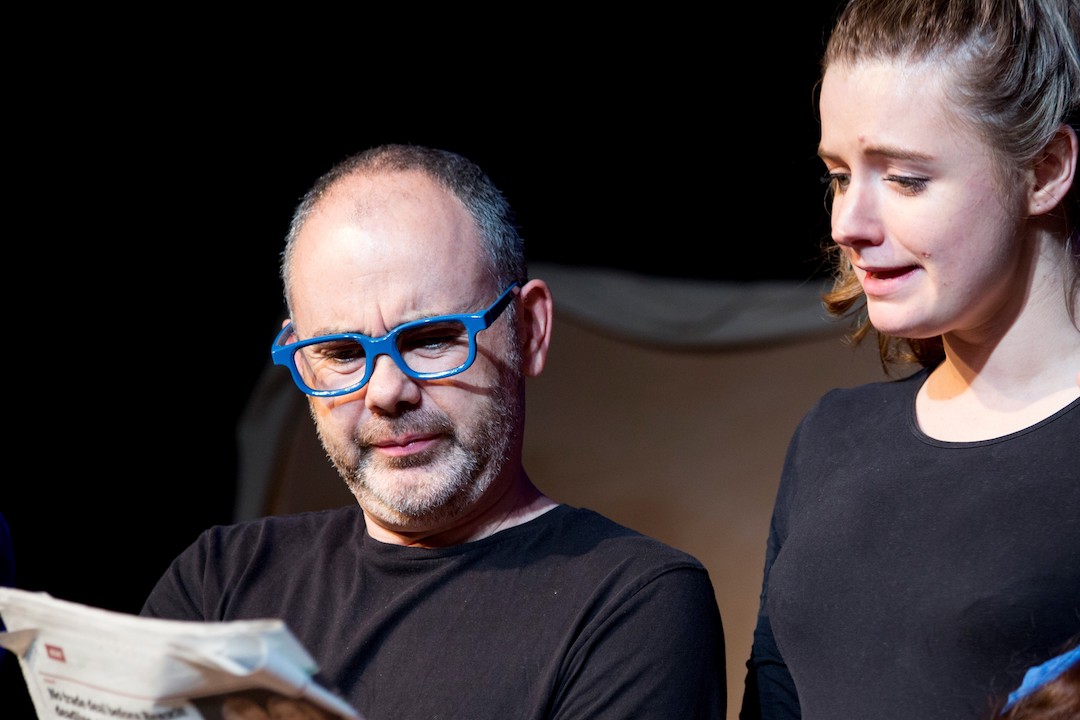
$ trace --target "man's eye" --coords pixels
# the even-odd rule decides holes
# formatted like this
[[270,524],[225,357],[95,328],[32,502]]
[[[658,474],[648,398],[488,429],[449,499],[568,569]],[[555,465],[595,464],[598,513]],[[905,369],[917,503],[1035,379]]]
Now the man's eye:
[[364,349],[359,343],[353,342],[329,342],[317,345],[319,356],[326,360],[338,363],[349,363],[364,359]]
[[455,321],[445,323],[436,323],[411,330],[400,337],[398,343],[400,352],[421,352],[432,353],[445,352],[468,344],[468,335],[463,325]]

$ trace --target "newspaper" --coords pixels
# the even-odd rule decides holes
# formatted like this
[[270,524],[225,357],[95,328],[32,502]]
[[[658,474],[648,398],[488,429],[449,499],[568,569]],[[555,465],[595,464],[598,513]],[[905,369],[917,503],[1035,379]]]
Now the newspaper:
[[[0,645],[17,656],[38,720],[224,720],[279,717],[275,707],[289,703],[303,705],[307,717],[317,720],[365,720],[355,709],[314,679],[319,668],[281,620],[249,620],[225,622],[195,622],[157,619],[109,611],[55,598],[47,594],[0,586],[0,617],[7,631],[0,634]],[[239,712],[242,706],[256,705],[251,715]]]

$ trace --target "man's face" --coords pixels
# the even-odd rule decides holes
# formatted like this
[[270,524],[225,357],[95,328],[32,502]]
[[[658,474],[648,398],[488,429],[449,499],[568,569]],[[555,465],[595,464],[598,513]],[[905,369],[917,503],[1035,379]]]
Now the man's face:
[[[370,519],[398,532],[438,532],[483,510],[488,492],[509,482],[519,460],[522,421],[521,376],[513,324],[515,309],[512,303],[477,339],[477,356],[471,368],[442,380],[415,380],[405,375],[389,356],[377,357],[369,383],[352,394],[333,398],[310,398],[311,409],[322,444]],[[297,241],[291,292],[294,327],[300,339],[338,332],[357,332],[379,338],[404,322],[437,315],[472,312],[488,307],[503,289],[491,284],[475,225],[461,203],[418,172],[351,178],[331,192],[307,221]]]

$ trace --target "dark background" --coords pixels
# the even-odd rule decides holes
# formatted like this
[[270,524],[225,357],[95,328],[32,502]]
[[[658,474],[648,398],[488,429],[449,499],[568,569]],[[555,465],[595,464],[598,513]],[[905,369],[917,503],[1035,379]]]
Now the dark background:
[[[741,282],[819,277],[823,272],[818,247],[827,234],[812,92],[824,33],[835,2],[817,2],[788,17],[777,8],[743,9],[718,21],[704,17],[633,18],[587,30],[569,21],[536,41],[442,38],[446,48],[418,59],[409,34],[374,50],[362,34],[330,55],[285,44],[272,57],[191,38],[157,37],[116,45],[83,39],[52,71],[33,59],[34,71],[16,77],[8,99],[10,131],[7,278],[8,463],[0,488],[0,509],[12,529],[17,587],[119,611],[136,612],[170,560],[210,524],[230,522],[236,487],[235,427],[281,318],[278,255],[294,204],[318,175],[349,153],[383,142],[415,142],[461,151],[485,168],[515,206],[532,261],[603,267],[659,276]],[[0,668],[0,715],[19,718],[22,686],[10,657]]]

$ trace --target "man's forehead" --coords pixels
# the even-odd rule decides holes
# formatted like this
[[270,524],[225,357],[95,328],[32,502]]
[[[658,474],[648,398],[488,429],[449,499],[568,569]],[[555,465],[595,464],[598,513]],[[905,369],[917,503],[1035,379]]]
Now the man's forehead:
[[356,176],[340,180],[323,198],[300,230],[294,264],[293,310],[305,324],[304,331],[324,334],[336,327],[371,332],[423,316],[472,310],[489,297],[490,274],[477,227],[460,201],[421,173],[413,171]]
[[480,233],[472,216],[457,197],[420,171],[409,170],[354,174],[340,179],[324,192],[305,220],[298,234],[300,252],[311,252],[313,246],[323,246],[327,238],[343,233],[356,234],[376,245],[385,245],[387,250],[409,252],[416,249],[441,252],[444,245],[452,246],[454,253],[461,254],[470,244],[479,250]]
[[430,205],[448,205],[464,209],[457,198],[422,171],[416,170],[368,171],[354,173],[341,178],[327,189],[316,207],[328,211],[338,210],[349,211],[356,218],[401,204]]

